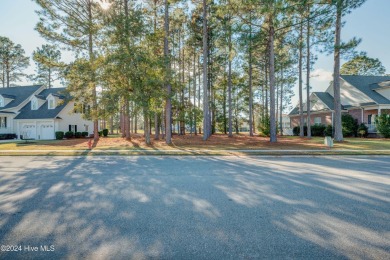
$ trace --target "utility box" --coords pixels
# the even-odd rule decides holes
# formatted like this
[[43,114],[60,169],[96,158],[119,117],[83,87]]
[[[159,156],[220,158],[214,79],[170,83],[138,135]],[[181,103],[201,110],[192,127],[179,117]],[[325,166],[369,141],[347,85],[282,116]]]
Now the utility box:
[[327,147],[333,147],[333,141],[332,137],[328,136],[325,136],[324,143]]

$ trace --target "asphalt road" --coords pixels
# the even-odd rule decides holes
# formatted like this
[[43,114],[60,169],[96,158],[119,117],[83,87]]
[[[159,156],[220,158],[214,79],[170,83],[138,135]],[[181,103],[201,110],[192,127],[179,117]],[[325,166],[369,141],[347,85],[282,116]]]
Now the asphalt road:
[[136,156],[132,157],[108,156],[94,157],[0,157],[0,259],[240,259],[390,259],[390,157],[182,157]]

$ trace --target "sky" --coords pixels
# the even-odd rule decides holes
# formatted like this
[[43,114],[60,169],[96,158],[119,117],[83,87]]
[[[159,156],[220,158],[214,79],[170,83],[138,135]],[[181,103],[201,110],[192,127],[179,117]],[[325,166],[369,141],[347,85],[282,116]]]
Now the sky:
[[[390,25],[390,17],[389,13],[390,7],[390,0],[367,0],[362,6],[343,18],[346,23],[342,30],[342,40],[346,41],[354,37],[362,38],[362,42],[357,49],[359,51],[365,51],[369,57],[378,58],[386,68],[386,72],[390,74],[390,30],[388,26]],[[21,44],[25,50],[27,55],[31,56],[35,49],[46,43],[34,29],[38,21],[38,17],[35,11],[39,7],[31,0],[0,0],[0,36],[4,36],[10,38],[14,43]],[[327,56],[323,54],[318,54],[318,59],[314,67],[312,82],[312,91],[325,91],[332,78],[333,64],[333,59],[332,55]],[[26,72],[30,74],[34,73],[35,68],[33,60],[30,60],[31,66]],[[292,100],[293,106],[297,101],[297,94]],[[17,84],[29,84],[25,81]]]

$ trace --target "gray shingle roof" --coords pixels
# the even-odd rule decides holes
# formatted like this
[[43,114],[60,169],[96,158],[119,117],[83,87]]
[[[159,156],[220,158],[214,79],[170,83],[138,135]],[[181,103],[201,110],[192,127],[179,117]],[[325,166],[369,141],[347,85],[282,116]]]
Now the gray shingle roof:
[[32,86],[14,87],[4,88],[0,88],[0,94],[4,96],[5,95],[12,96],[14,99],[8,104],[4,107],[0,108],[0,110],[2,110],[11,108],[16,107],[19,105],[28,98],[36,91],[42,86],[40,85],[34,85]]
[[54,109],[48,109],[48,101],[47,101],[36,110],[31,110],[31,102],[27,103],[20,111],[20,114],[15,117],[15,119],[52,119],[57,117],[57,116],[66,105],[69,101],[64,97],[66,97],[65,88],[53,88],[49,89],[46,89],[42,91],[39,95],[40,96],[46,97],[51,94],[57,95],[63,98],[63,102]]
[[295,115],[299,114],[299,107],[297,106],[287,115]]
[[334,110],[334,99],[329,93],[325,92],[314,92],[315,95],[328,107],[329,107],[330,110]]
[[390,80],[390,76],[366,76],[346,75],[341,75],[342,80],[343,79],[373,100],[378,104],[390,104],[390,100],[384,97],[375,91],[373,90],[372,86],[381,82],[388,81]]
[[11,99],[15,99],[16,97],[12,95],[5,94],[1,94],[2,97]]
[[[334,110],[334,100],[332,96],[329,93],[325,92],[312,92],[328,107],[329,107],[330,110]],[[299,113],[299,107],[297,106],[288,114],[291,115],[298,115]],[[310,110],[313,112],[316,112],[312,110]],[[342,108],[343,109],[344,109],[343,105]],[[304,112],[305,114],[305,111]]]

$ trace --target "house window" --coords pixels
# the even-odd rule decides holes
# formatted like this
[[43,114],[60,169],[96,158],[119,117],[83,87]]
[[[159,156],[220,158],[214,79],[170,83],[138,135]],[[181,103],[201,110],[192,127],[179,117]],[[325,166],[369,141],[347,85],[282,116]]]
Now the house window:
[[52,98],[48,100],[48,109],[54,109],[55,107],[55,103],[54,98],[53,100]]
[[90,105],[87,105],[83,104],[82,107],[82,113],[85,114],[89,115],[90,113],[90,107],[91,109]]
[[4,98],[0,96],[0,107],[4,107],[4,102],[5,104],[4,99]]
[[38,108],[38,101],[35,99],[34,98],[31,102],[31,109],[33,110],[37,110]]
[[7,128],[7,117],[0,117],[0,128]]
[[320,125],[322,123],[321,118],[322,117],[315,117],[314,120],[314,124],[316,125]]
[[76,131],[77,133],[77,125],[69,125],[69,131],[71,131],[75,133]]

